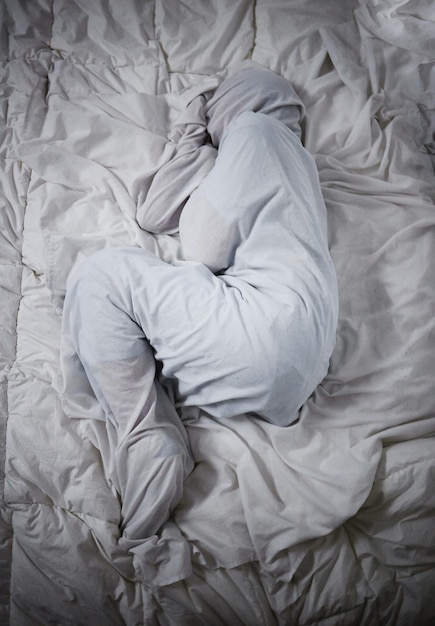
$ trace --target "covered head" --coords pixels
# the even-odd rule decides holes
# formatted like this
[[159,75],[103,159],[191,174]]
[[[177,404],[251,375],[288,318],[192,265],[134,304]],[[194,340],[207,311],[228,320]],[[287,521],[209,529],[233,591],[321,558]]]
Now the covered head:
[[301,100],[287,80],[268,69],[250,67],[238,71],[224,80],[218,87],[206,106],[207,128],[214,145],[218,147],[230,124],[242,113],[246,111],[256,112],[265,114],[280,121],[300,137],[301,133],[300,122],[304,114],[304,108]]

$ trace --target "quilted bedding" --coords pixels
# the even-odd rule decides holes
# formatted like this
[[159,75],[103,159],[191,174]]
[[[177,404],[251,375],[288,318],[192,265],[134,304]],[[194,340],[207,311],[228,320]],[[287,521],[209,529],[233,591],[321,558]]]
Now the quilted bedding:
[[[55,624],[288,625],[353,626],[431,624],[435,621],[435,319],[435,233],[434,188],[435,29],[433,10],[425,0],[212,0],[208,2],[165,0],[1,0],[0,287],[0,414],[1,418],[0,621],[16,626]],[[152,182],[177,150],[178,128],[192,114],[188,106],[199,94],[212,92],[234,65],[259,64],[289,79],[306,105],[303,142],[315,158],[328,211],[329,246],[338,275],[340,307],[337,341],[327,376],[302,408],[298,424],[284,429],[243,415],[219,421],[196,409],[182,415],[196,466],[185,482],[182,501],[159,533],[171,550],[168,563],[150,559],[148,575],[139,577],[132,558],[119,547],[120,502],[104,475],[98,444],[81,420],[69,419],[62,410],[59,348],[63,301],[68,274],[86,256],[107,246],[142,246],[168,261],[181,258],[178,234],[154,235],[140,227]],[[188,567],[175,583],[159,583],[160,568],[176,568],[187,553]],[[191,192],[186,182],[179,195]]]

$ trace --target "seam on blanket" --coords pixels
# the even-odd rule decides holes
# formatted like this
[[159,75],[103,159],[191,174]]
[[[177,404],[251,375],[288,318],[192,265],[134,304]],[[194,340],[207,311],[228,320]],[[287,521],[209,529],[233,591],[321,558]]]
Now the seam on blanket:
[[257,36],[257,0],[253,0],[252,13],[252,29],[253,33],[252,40],[252,46],[247,55],[249,59],[252,59],[256,46]]
[[[153,5],[153,12],[152,16],[153,28],[153,37],[155,41],[156,39],[156,0],[154,0]],[[159,44],[163,52],[163,49],[159,41]]]
[[53,37],[53,30],[55,17],[54,16],[54,1],[56,0],[51,0],[50,11],[51,18],[50,31],[50,38],[48,43],[49,47],[49,49],[53,51],[52,43]]
[[45,88],[44,101],[47,108],[48,105],[48,99],[51,88],[50,76],[54,70],[54,55],[56,51],[54,50],[52,45],[53,37],[53,30],[55,17],[54,16],[54,1],[56,0],[51,0],[50,9],[51,24],[50,25],[50,32],[48,44],[48,49],[51,53],[50,58],[50,62],[49,64],[45,82]]
[[[25,181],[26,185],[24,202],[22,208],[22,213],[23,217],[20,231],[18,231],[20,246],[17,250],[20,255],[20,260],[13,263],[2,263],[2,265],[20,268],[21,272],[19,278],[19,297],[16,308],[14,321],[15,323],[14,333],[15,337],[14,356],[9,365],[5,379],[7,384],[6,399],[6,413],[5,444],[7,437],[7,426],[9,413],[8,410],[10,404],[9,401],[9,386],[10,374],[17,362],[17,353],[18,333],[17,328],[19,312],[23,296],[22,282],[23,278],[23,268],[24,264],[23,255],[24,219],[28,204],[28,193],[31,176],[31,172]],[[10,160],[19,163],[20,161],[14,158],[10,158]],[[2,496],[4,499],[4,491],[2,488]],[[5,454],[5,461],[6,459],[6,452]]]
[[57,510],[68,515],[70,515],[78,520],[89,528],[90,532],[94,532],[93,528],[85,521],[88,519],[93,519],[97,521],[114,527],[119,529],[119,522],[102,518],[90,513],[85,513],[81,511],[75,511],[62,505],[58,504],[53,501],[49,502],[43,502],[34,499],[34,500],[26,502],[7,502],[6,505],[12,513],[26,510],[33,507],[46,507],[50,509]]
[[28,193],[31,177],[30,173],[26,180],[26,185],[24,201],[22,206],[23,216],[19,239],[20,245],[19,251],[20,257],[20,261],[12,265],[20,268],[19,285],[19,298],[16,307],[14,320],[15,324],[14,332],[15,336],[14,356],[10,363],[5,376],[6,387],[5,402],[5,412],[4,441],[1,442],[4,450],[3,465],[2,471],[3,473],[1,485],[1,498],[7,510],[11,512],[10,525],[10,535],[9,562],[4,565],[8,568],[9,590],[9,617],[11,614],[11,607],[12,595],[11,591],[12,573],[12,566],[14,554],[13,510],[5,500],[6,466],[8,431],[10,399],[10,386],[9,388],[10,375],[17,362],[18,328],[17,327],[20,308],[23,296],[23,249],[24,227],[24,218],[28,204]]
[[6,465],[8,432],[10,397],[10,388],[9,386],[12,372],[17,365],[18,327],[17,329],[19,313],[23,297],[23,287],[22,283],[23,279],[23,269],[24,263],[22,251],[23,251],[24,225],[24,216],[25,216],[28,204],[28,192],[31,176],[29,175],[25,192],[25,197],[23,205],[23,217],[20,235],[20,242],[21,246],[19,250],[20,258],[21,259],[12,266],[20,268],[19,285],[19,297],[16,308],[14,321],[15,323],[14,333],[15,337],[14,357],[9,364],[5,379],[6,379],[6,408],[6,418],[4,441],[4,465],[3,469],[4,473],[4,480],[2,486],[2,498],[4,502],[5,492],[4,492],[6,476]]
[[[156,1],[154,1],[153,6],[153,13],[152,17],[153,21],[153,40],[156,46],[160,52],[162,56],[162,61],[159,66],[158,71],[158,83],[161,83],[162,66],[164,66],[164,71],[169,79],[172,73],[172,71],[169,62],[169,57],[160,39],[157,39],[157,18]],[[156,93],[160,93],[160,89],[158,88]]]

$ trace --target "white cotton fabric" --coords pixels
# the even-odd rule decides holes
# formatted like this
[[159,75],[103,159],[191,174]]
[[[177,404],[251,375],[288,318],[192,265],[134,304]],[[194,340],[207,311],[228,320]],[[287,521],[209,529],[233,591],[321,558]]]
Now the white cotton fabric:
[[[0,622],[12,624],[187,624],[240,625],[323,624],[402,626],[435,623],[435,492],[433,485],[435,454],[435,345],[435,253],[433,7],[425,0],[327,0],[284,0],[137,1],[5,0],[0,7],[4,36],[0,37],[0,310],[0,589]],[[182,258],[177,222],[184,205],[212,168],[217,150],[208,137],[206,108],[220,83],[235,72],[240,63],[267,67],[290,81],[307,110],[302,125],[302,142],[315,159],[327,208],[328,240],[339,282],[340,305],[336,344],[326,376],[301,409],[299,422],[286,429],[246,415],[217,418],[193,406],[180,409],[195,467],[183,482],[180,502],[157,534],[135,545],[146,571],[137,568],[138,558],[120,546],[121,500],[103,464],[108,435],[102,409],[81,375],[76,380],[78,393],[63,398],[59,356],[62,306],[67,278],[86,255],[109,246],[143,248],[170,263]],[[176,179],[177,194],[159,184]]]
[[[117,280],[134,299],[135,319],[143,328],[163,368],[163,379],[173,388],[178,406],[198,406],[217,417],[253,413],[275,424],[287,425],[295,421],[299,409],[325,375],[334,343],[338,310],[335,273],[327,246],[326,214],[314,161],[301,144],[297,131],[301,113],[300,102],[288,83],[271,72],[256,69],[242,71],[224,82],[207,105],[207,115],[220,152],[211,172],[196,190],[181,213],[180,238],[184,258],[201,266],[177,264],[177,269],[137,250],[106,255],[115,285]],[[105,267],[100,255],[99,268]]]
[[[326,373],[329,359],[335,340],[335,327],[337,316],[337,291],[334,271],[327,247],[325,209],[313,161],[302,147],[296,135],[281,124],[259,114],[245,113],[238,118],[222,143],[215,168],[186,205],[180,220],[180,239],[184,255],[188,260],[201,262],[213,271],[221,273],[219,278],[241,295],[242,302],[238,304],[243,325],[248,325],[251,318],[254,335],[251,343],[265,343],[261,353],[246,354],[247,363],[252,360],[250,372],[260,371],[254,387],[265,400],[259,411],[247,404],[241,406],[242,412],[254,411],[265,419],[282,425],[289,424],[296,419],[298,409]],[[237,361],[237,338],[244,331],[235,327],[233,351]],[[234,405],[229,411],[218,410],[221,416],[239,413]],[[226,316],[227,329],[236,323]],[[209,307],[217,306],[211,301]]]
[[[303,147],[297,134],[283,123],[262,113],[241,112],[222,133],[214,166],[183,209],[179,235],[186,260],[167,263],[147,251],[134,248],[110,248],[93,255],[74,272],[68,283],[63,316],[63,365],[65,409],[70,415],[88,416],[86,395],[95,396],[103,411],[108,433],[98,437],[107,476],[122,499],[121,546],[135,554],[144,576],[149,576],[150,544],[181,497],[183,480],[193,468],[182,423],[156,380],[154,357],[159,365],[160,379],[178,408],[197,407],[220,419],[244,414],[258,417],[279,426],[288,426],[296,420],[300,408],[325,375],[333,347],[338,312],[336,279],[327,244],[325,208],[313,159]],[[184,558],[180,570],[172,559],[170,575],[162,566],[156,578],[163,584],[187,575]],[[260,84],[265,71],[254,70],[245,86],[255,100],[252,77]],[[230,90],[231,98],[238,96],[243,79]],[[213,229],[210,239],[201,229]],[[159,552],[166,553],[164,541]]]

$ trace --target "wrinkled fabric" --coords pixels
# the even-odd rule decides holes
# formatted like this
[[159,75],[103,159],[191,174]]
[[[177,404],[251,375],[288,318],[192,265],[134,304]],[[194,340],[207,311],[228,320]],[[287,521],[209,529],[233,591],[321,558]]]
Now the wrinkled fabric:
[[[435,413],[434,284],[434,138],[433,9],[426,0],[255,0],[197,2],[96,0],[92,2],[4,0],[0,5],[0,122],[0,622],[7,624],[181,624],[324,624],[401,626],[435,623],[435,493],[433,489]],[[206,108],[219,86],[241,67],[266,67],[287,80],[303,102],[302,141],[315,160],[327,209],[328,243],[337,273],[340,304],[336,343],[325,378],[302,407],[298,422],[286,429],[247,415],[216,418],[195,407],[179,407],[195,467],[184,481],[182,498],[160,531],[128,552],[120,546],[122,517],[120,497],[101,463],[108,436],[101,406],[80,375],[75,382],[85,393],[63,396],[59,357],[61,320],[67,277],[93,252],[109,247],[143,248],[171,264],[183,258],[177,224],[188,199],[209,173],[217,152],[208,135]],[[167,581],[180,573],[186,577],[162,587],[164,568]],[[177,194],[161,185],[174,178]],[[66,399],[72,415],[87,415],[75,420],[65,415]],[[147,562],[147,578],[136,565]]]
[[[213,169],[184,207],[180,228],[181,245],[187,260],[170,265],[145,250],[124,248],[106,249],[83,262],[68,281],[63,317],[64,350],[62,356],[66,409],[72,417],[87,417],[86,408],[68,407],[68,397],[80,398],[93,393],[103,410],[108,432],[101,454],[108,478],[122,498],[121,545],[138,555],[139,546],[157,533],[181,498],[183,481],[193,468],[185,431],[175,411],[156,379],[155,358],[161,369],[160,377],[178,408],[197,407],[218,418],[250,413],[281,427],[295,422],[300,408],[326,374],[335,339],[337,300],[336,277],[327,246],[325,209],[314,163],[291,128],[293,117],[287,125],[262,113],[241,112],[223,133]],[[227,98],[237,100],[240,89],[252,90],[252,74],[244,72],[238,85],[232,78]],[[172,579],[186,577],[185,558],[179,573],[172,558]],[[148,580],[147,549],[140,566]],[[160,572],[153,581],[171,582],[171,577]],[[211,243],[196,223],[212,230]],[[223,229],[213,223],[213,213],[226,225]],[[268,73],[255,70],[257,84]]]

